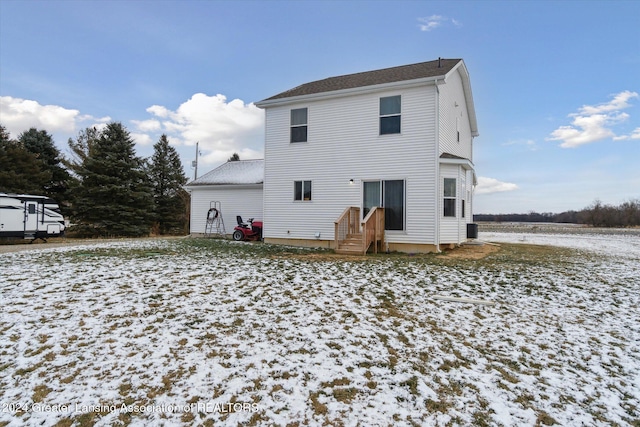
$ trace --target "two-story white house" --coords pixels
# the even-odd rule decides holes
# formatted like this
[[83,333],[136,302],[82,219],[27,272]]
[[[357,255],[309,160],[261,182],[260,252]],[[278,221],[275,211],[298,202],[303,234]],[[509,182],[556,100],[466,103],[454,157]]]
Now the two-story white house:
[[476,180],[473,162],[473,138],[478,135],[476,118],[468,71],[462,59],[439,59],[433,61],[329,78],[304,84],[256,103],[266,113],[266,125],[263,200],[264,238],[266,242],[306,246],[318,246],[360,251],[367,249],[359,245],[362,220],[369,214],[383,216],[385,231],[381,249],[415,252],[437,251],[444,247],[467,241],[467,224],[472,222],[473,190]]

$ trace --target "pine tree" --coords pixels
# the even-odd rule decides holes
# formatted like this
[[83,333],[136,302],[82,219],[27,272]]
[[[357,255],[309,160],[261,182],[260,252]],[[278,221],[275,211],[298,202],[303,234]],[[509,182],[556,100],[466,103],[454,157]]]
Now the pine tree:
[[75,170],[81,181],[75,192],[73,218],[77,225],[76,230],[82,234],[95,235],[140,236],[149,234],[152,217],[153,202],[148,178],[145,171],[145,161],[135,155],[134,143],[125,127],[120,123],[110,123],[88,147],[85,157]]
[[83,169],[83,165],[87,158],[91,156],[93,152],[93,148],[100,137],[100,131],[95,127],[91,127],[80,131],[75,141],[71,138],[69,138],[68,143],[71,154],[71,159],[64,158],[62,162],[68,169],[72,173],[76,176],[79,176],[79,171]]
[[24,148],[34,154],[42,163],[43,170],[48,170],[51,174],[51,179],[44,186],[44,190],[43,194],[53,198],[63,206],[67,205],[68,196],[67,191],[70,186],[71,176],[67,170],[62,167],[62,158],[60,152],[55,145],[52,136],[48,134],[45,130],[38,130],[35,128],[30,128],[29,130],[20,134],[18,140]]
[[46,185],[51,179],[51,171],[45,169],[42,162],[37,158],[35,154],[26,149],[22,143],[11,139],[9,134],[4,127],[0,124],[0,192],[30,194],[40,195],[44,193]]
[[179,234],[185,232],[188,221],[187,213],[189,201],[189,196],[182,186],[188,181],[177,151],[168,142],[167,136],[163,134],[160,139],[154,146],[154,151],[149,169],[149,177],[151,182],[154,201],[154,220],[160,234]]

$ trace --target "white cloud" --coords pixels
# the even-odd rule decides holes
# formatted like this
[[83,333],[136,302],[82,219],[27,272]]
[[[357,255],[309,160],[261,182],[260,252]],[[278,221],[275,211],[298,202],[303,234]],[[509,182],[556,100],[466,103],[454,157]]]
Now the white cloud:
[[511,183],[503,182],[493,178],[483,177],[478,177],[478,184],[475,191],[476,194],[487,194],[517,190],[518,188],[517,184]]
[[[138,145],[148,147],[157,142],[162,133],[166,133],[171,144],[177,147],[183,147],[181,154],[185,155],[198,141],[201,154],[199,161],[205,167],[226,161],[236,151],[242,159],[259,158],[263,157],[264,131],[264,113],[252,103],[246,104],[240,99],[229,100],[223,95],[208,96],[202,93],[197,93],[184,102],[174,111],[159,105],[154,105],[145,110],[153,116],[145,120],[130,120],[130,136]],[[14,138],[31,127],[35,127],[59,136],[58,141],[65,141],[69,136],[74,137],[78,130],[87,127],[105,128],[112,120],[110,116],[100,117],[84,114],[77,110],[54,105],[42,105],[36,101],[3,96],[0,99],[0,122]]]
[[255,159],[263,157],[263,152],[259,151],[249,148],[244,148],[235,150],[229,149],[225,149],[213,151],[203,155],[199,159],[199,164],[204,164],[211,165],[220,163],[225,161],[231,157],[234,153],[238,153],[241,159]]
[[16,98],[8,96],[1,96],[0,101],[1,123],[11,134],[13,138],[32,127],[45,130],[48,132],[74,132],[77,120],[80,112],[78,110],[68,109],[59,106],[51,105],[42,105],[35,101]]
[[140,131],[147,132],[156,132],[161,129],[161,125],[160,121],[152,119],[142,121],[134,120],[130,120]]
[[206,164],[213,164],[225,161],[235,152],[239,153],[241,158],[262,158],[264,118],[263,111],[251,103],[246,105],[242,100],[236,99],[230,101],[222,94],[211,96],[201,93],[196,93],[188,100],[183,103],[174,111],[162,106],[154,105],[145,110],[156,117],[152,119],[141,121],[132,121],[138,132],[136,140],[142,141],[140,134],[151,132],[168,134],[173,145],[193,146],[199,141],[199,149],[203,154],[200,160]]
[[451,23],[456,27],[462,27],[462,24],[457,20],[452,18],[450,19],[441,15],[431,15],[433,16],[418,18],[420,31],[428,32],[447,24]]
[[635,139],[636,130],[630,135],[616,135],[612,127],[629,119],[629,114],[619,111],[630,107],[629,100],[638,97],[638,93],[629,91],[624,91],[615,95],[610,102],[593,106],[585,105],[580,108],[577,113],[573,113],[568,116],[573,118],[571,125],[559,127],[551,133],[547,140],[552,141],[562,141],[560,146],[564,148],[573,148],[582,145],[606,139],[620,140],[631,139]]
[[589,115],[597,114],[621,110],[627,108],[631,106],[628,102],[630,99],[638,97],[638,93],[626,90],[614,96],[613,100],[607,103],[595,106],[591,106],[585,105],[579,110],[580,114]]
[[420,31],[430,31],[441,26],[444,19],[441,15],[433,15],[426,18],[418,18],[418,21],[421,22],[420,27]]
[[146,111],[156,116],[163,118],[165,118],[169,116],[170,112],[169,110],[162,106],[156,105],[152,105],[154,106],[149,107]]
[[[93,126],[101,127],[112,119],[109,117],[96,118],[90,115],[81,115],[78,109],[69,109],[55,105],[42,105],[36,101],[18,98],[14,98],[10,96],[0,96],[0,123],[10,132],[11,136],[15,138],[21,133],[33,127],[53,134],[57,133],[74,134],[78,128],[85,126]],[[85,122],[93,122],[89,125]]]
[[90,115],[82,115],[78,117],[78,121],[82,122],[91,121],[95,122],[97,124],[105,124],[105,125],[112,121],[112,119],[110,116],[106,116],[101,118],[97,118]]
[[140,145],[147,146],[154,144],[154,142],[151,136],[147,134],[143,133],[130,133],[131,138],[135,141],[134,142]]

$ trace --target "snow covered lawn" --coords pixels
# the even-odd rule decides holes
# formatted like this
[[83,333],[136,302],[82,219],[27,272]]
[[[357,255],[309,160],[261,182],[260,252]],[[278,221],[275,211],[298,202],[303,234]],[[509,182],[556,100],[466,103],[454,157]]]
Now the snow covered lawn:
[[[104,425],[346,425],[350,426],[457,425],[637,425],[640,418],[640,255],[636,241],[614,240],[615,250],[605,252],[504,244],[500,251],[480,260],[462,260],[451,257],[386,255],[358,259],[334,257],[316,251],[198,239],[113,242],[92,246],[45,249],[0,255],[0,425]],[[485,306],[435,300],[438,295],[490,300],[497,304]]]

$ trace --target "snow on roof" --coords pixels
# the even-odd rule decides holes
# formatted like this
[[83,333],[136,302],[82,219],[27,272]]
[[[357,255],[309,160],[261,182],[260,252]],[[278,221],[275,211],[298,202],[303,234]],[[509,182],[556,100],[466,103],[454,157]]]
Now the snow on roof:
[[210,185],[247,184],[262,184],[264,180],[264,159],[258,159],[256,160],[247,160],[229,161],[191,182],[186,186]]

